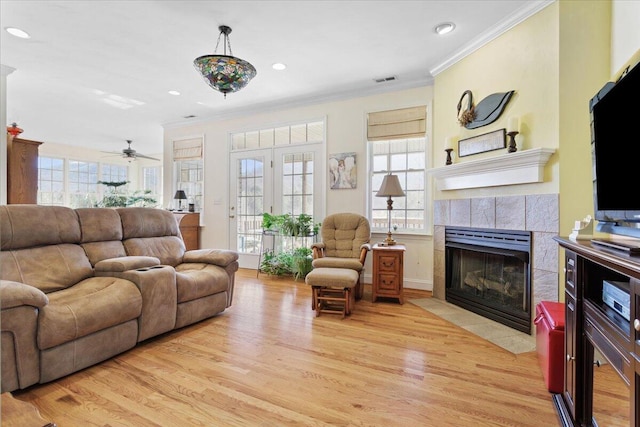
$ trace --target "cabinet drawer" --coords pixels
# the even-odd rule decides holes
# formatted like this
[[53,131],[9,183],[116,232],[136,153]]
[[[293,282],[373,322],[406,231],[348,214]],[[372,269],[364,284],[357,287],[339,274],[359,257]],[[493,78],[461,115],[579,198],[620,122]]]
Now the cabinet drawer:
[[381,254],[378,259],[379,263],[378,266],[380,271],[387,271],[396,272],[398,267],[398,257],[394,254],[387,255]]
[[380,273],[378,276],[378,292],[383,293],[386,291],[390,291],[397,292],[399,288],[399,282],[397,274],[389,274]]

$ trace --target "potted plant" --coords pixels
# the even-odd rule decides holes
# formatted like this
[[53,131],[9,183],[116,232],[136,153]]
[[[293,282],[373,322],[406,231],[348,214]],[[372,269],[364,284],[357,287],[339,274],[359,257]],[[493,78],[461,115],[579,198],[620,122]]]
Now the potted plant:
[[292,254],[289,252],[281,252],[277,254],[272,251],[266,251],[260,266],[260,270],[270,275],[274,275],[278,276],[285,275],[292,275]]
[[293,250],[292,261],[292,272],[294,275],[296,280],[300,277],[304,278],[312,269],[312,251],[310,248],[302,247]]
[[313,223],[313,218],[309,215],[305,214],[301,214],[296,217],[288,214],[284,214],[283,217],[282,228],[281,230],[283,234],[290,236],[307,236],[311,235],[312,231]]

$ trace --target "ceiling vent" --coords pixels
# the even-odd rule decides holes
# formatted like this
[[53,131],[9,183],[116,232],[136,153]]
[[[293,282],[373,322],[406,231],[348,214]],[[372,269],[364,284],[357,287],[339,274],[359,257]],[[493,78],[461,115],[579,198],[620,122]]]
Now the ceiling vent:
[[377,78],[373,80],[377,83],[382,83],[386,82],[393,81],[397,80],[397,76],[388,76],[390,77],[378,78]]

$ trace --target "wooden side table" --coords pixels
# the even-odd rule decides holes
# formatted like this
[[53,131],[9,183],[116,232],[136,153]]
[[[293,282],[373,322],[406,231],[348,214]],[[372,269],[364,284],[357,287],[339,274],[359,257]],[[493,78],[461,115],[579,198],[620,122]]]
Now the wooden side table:
[[372,247],[373,257],[373,272],[372,301],[375,302],[378,297],[395,298],[399,300],[400,304],[404,304],[403,293],[403,256],[406,249],[404,245],[399,244],[391,246],[383,246],[376,244]]
[[183,211],[173,211],[174,215],[178,223],[183,240],[185,244],[186,250],[200,249],[200,213],[191,213]]

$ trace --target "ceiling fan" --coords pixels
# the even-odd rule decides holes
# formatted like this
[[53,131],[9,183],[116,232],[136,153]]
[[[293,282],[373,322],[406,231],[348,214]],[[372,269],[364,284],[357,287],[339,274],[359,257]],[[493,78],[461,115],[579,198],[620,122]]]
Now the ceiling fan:
[[132,161],[138,158],[142,158],[152,160],[159,161],[161,160],[153,157],[147,156],[137,152],[135,149],[131,148],[131,145],[132,141],[130,140],[126,140],[128,147],[123,149],[122,152],[122,157],[126,159],[129,159],[129,161]]

